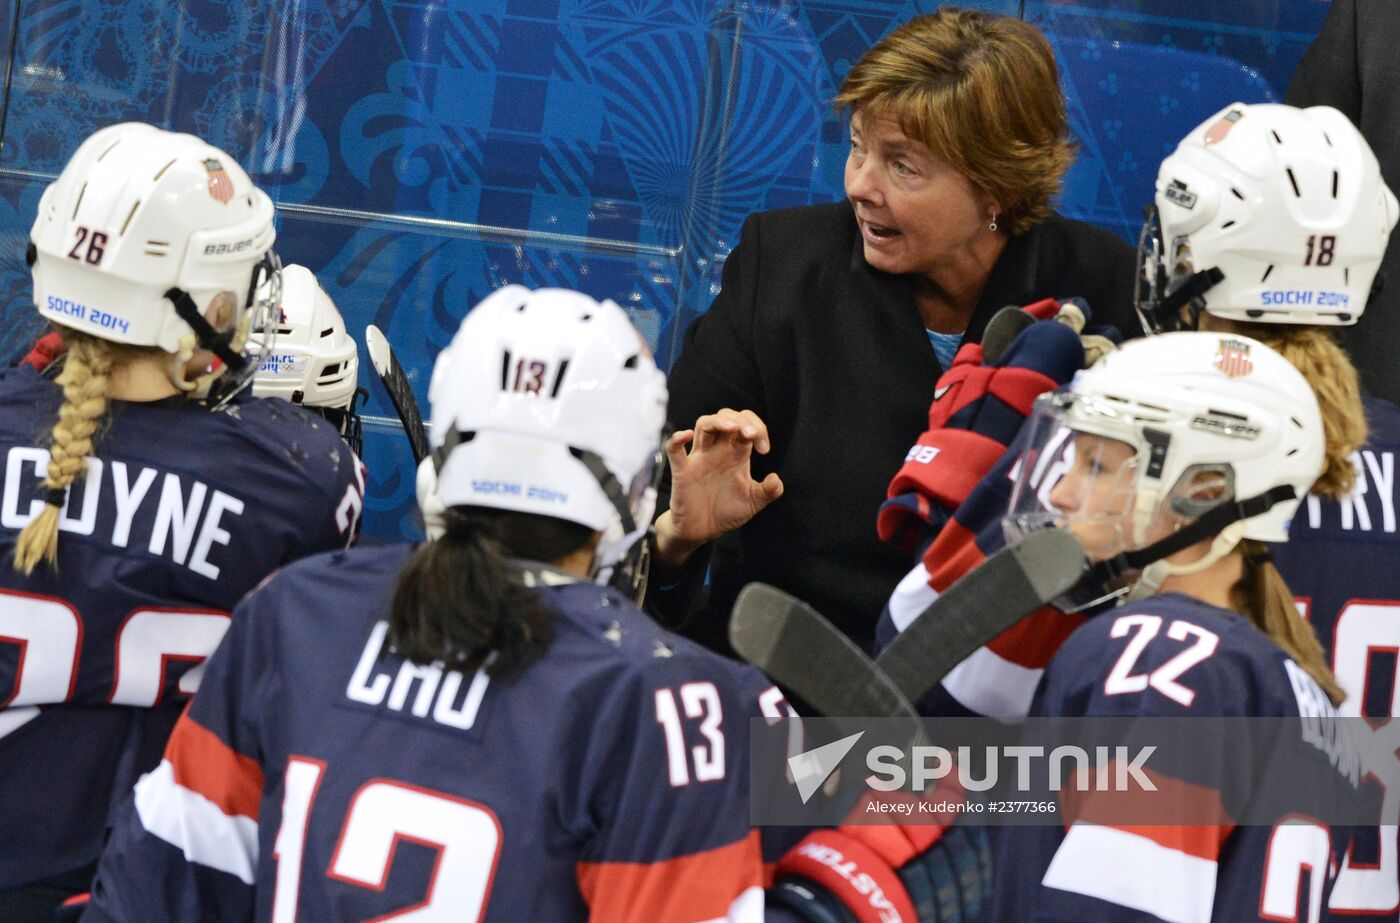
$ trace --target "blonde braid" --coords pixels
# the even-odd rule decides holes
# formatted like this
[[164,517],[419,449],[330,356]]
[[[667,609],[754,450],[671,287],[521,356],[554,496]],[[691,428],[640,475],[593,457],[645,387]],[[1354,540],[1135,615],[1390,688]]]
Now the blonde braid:
[[1322,497],[1339,500],[1349,496],[1354,486],[1356,472],[1351,456],[1365,443],[1368,433],[1362,402],[1358,373],[1346,354],[1325,329],[1316,327],[1269,325],[1259,339],[1277,351],[1304,375],[1315,393],[1322,416],[1326,447],[1326,461],[1324,471],[1313,487],[1313,492]]
[[68,349],[57,382],[63,389],[64,399],[51,435],[51,456],[44,485],[48,490],[44,508],[25,528],[19,537],[14,554],[16,569],[29,575],[41,560],[56,566],[59,519],[67,488],[86,470],[86,457],[92,449],[93,435],[107,408],[107,394],[113,361],[112,350],[106,341],[69,330],[64,330]]

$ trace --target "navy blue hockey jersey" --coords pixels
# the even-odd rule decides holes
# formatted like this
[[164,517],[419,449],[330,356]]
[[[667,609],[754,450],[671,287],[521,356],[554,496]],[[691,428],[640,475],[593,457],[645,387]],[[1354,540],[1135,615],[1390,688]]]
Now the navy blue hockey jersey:
[[536,572],[557,618],[548,652],[508,681],[412,664],[385,649],[386,617],[394,583],[412,549],[396,545],[332,553],[287,567],[238,606],[226,642],[211,660],[200,693],[175,731],[161,766],[141,781],[103,857],[86,921],[224,920],[302,921],[388,919],[411,909],[414,920],[669,921],[762,919],[764,868],[758,836],[748,825],[748,718],[790,714],[780,695],[760,674],[665,632],[617,593],[546,569]]
[[[1368,718],[1376,741],[1365,750],[1375,758],[1391,761],[1389,771],[1375,772],[1367,783],[1376,786],[1383,775],[1395,776],[1400,757],[1400,719],[1400,690],[1400,528],[1397,524],[1397,457],[1400,453],[1400,409],[1386,402],[1368,397],[1365,402],[1370,435],[1366,446],[1354,456],[1358,483],[1350,499],[1341,503],[1307,497],[1291,525],[1289,542],[1273,548],[1275,562],[1321,641],[1336,677],[1348,695],[1340,710],[1343,715]],[[1368,919],[1400,920],[1400,791],[1386,791],[1383,809],[1387,822],[1380,837],[1360,841],[1344,866],[1333,901],[1334,908]]]
[[[1203,745],[1177,777],[1155,776],[1159,789],[1175,786],[1218,807],[1219,823],[1182,826],[1073,822],[1067,829],[1055,826],[1002,829],[997,843],[994,921],[1058,922],[1087,920],[1132,923],[1235,923],[1271,920],[1319,921],[1326,918],[1339,867],[1351,841],[1352,828],[1300,822],[1313,805],[1269,802],[1268,817],[1278,819],[1274,826],[1234,824],[1233,819],[1258,817],[1262,797],[1257,779],[1267,773],[1289,773],[1295,779],[1318,780],[1299,788],[1316,792],[1332,782],[1351,793],[1359,776],[1359,757],[1353,740],[1345,757],[1305,738],[1301,720],[1298,737],[1255,765],[1245,765],[1239,752]],[[1032,706],[1032,716],[1146,719],[1195,716],[1281,718],[1335,715],[1323,692],[1310,677],[1244,617],[1179,594],[1163,594],[1093,618],[1075,632],[1053,658]]]
[[70,488],[60,521],[57,568],[42,564],[28,577],[11,567],[18,533],[41,508],[48,440],[61,398],[59,388],[27,366],[0,372],[0,460],[4,464],[0,506],[0,890],[91,864],[97,858],[108,813],[142,773],[154,766],[183,703],[199,682],[200,665],[223,636],[233,604],[274,569],[304,555],[345,545],[355,533],[363,500],[363,470],[352,453],[326,422],[281,400],[246,399],[215,413],[180,397],[152,403],[112,402],[84,474]]

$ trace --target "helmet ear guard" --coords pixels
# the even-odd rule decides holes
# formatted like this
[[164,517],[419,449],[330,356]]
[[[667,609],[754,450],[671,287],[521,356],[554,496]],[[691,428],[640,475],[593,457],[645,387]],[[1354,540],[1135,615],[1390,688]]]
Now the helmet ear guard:
[[[1225,273],[1216,266],[1195,272],[1173,286],[1168,278],[1166,249],[1161,238],[1160,218],[1156,205],[1144,208],[1144,224],[1140,233],[1137,255],[1138,273],[1135,308],[1146,332],[1156,334],[1169,332],[1198,330],[1206,292],[1225,280]],[[1176,241],[1174,247],[1186,246],[1184,241]],[[1183,308],[1189,312],[1186,319],[1181,318]]]

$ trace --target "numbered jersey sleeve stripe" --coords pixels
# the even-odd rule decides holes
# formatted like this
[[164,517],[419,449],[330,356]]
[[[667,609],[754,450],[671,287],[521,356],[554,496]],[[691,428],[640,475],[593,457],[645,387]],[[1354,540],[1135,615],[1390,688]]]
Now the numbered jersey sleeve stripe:
[[590,919],[618,923],[679,923],[696,920],[727,919],[738,898],[749,890],[763,886],[764,872],[758,831],[752,831],[743,839],[722,847],[653,863],[601,862],[579,864],[577,876],[581,894],[590,907]]
[[1078,894],[1151,915],[1167,923],[1211,923],[1218,866],[1216,862],[1188,854],[1141,835],[1117,828],[1077,824],[1071,827],[1052,860],[1043,881],[1045,887]]
[[167,745],[166,758],[172,770],[174,783],[201,796],[227,815],[241,815],[257,822],[264,780],[262,769],[256,761],[237,752],[215,734],[190,718],[187,714],[178,722]]
[[231,816],[202,795],[179,784],[169,760],[164,760],[157,768],[142,778],[135,788],[135,806],[142,826],[147,832],[181,850],[189,860],[232,875],[249,885],[254,884],[258,850],[258,830],[256,821],[246,816]]

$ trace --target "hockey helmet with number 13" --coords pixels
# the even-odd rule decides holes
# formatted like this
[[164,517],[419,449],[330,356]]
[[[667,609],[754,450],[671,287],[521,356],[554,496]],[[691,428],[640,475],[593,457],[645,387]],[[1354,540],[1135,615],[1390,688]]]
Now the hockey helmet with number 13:
[[444,507],[477,506],[548,516],[580,524],[603,534],[593,563],[596,577],[606,580],[648,530],[655,503],[667,393],[665,380],[644,340],[618,305],[565,289],[532,290],[514,284],[493,292],[469,313],[451,343],[438,356],[430,383],[430,441],[437,470],[436,495]]

